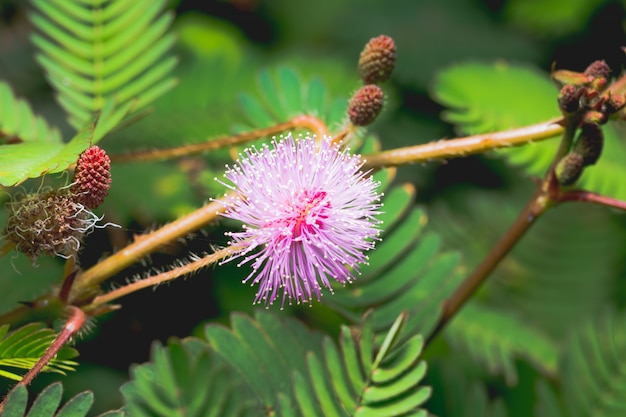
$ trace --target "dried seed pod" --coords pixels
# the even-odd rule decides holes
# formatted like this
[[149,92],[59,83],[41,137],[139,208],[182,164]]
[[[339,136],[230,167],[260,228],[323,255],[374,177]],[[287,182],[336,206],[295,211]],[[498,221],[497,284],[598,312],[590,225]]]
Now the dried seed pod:
[[65,258],[75,255],[80,247],[83,236],[94,228],[100,219],[82,205],[74,200],[72,195],[66,191],[58,191],[54,190],[38,194],[28,194],[21,199],[8,204],[9,216],[4,233],[5,239],[14,243],[17,250],[25,254],[34,262],[42,254],[61,256]]

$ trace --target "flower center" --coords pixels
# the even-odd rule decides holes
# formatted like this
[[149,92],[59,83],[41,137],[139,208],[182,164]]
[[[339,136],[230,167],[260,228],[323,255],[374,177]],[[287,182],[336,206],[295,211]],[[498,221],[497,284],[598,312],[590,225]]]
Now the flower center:
[[304,234],[309,234],[314,233],[323,226],[323,222],[328,218],[328,211],[331,206],[330,201],[325,201],[327,193],[323,191],[302,190],[291,202],[288,208],[290,216],[286,219],[292,232],[292,237],[297,238]]

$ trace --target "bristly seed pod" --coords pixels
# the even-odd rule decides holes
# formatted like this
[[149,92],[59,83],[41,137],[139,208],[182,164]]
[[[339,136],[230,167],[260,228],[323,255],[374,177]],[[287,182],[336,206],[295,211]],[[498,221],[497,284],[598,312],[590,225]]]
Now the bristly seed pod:
[[381,88],[373,84],[362,86],[354,95],[349,102],[348,113],[351,123],[357,126],[364,126],[368,125],[374,121],[382,109],[384,102],[384,94]]
[[598,160],[602,152],[604,139],[602,129],[596,124],[583,124],[582,128],[572,151],[573,152],[579,155],[583,158],[583,165],[587,166],[595,164]]
[[395,66],[396,58],[396,47],[392,38],[385,35],[381,35],[371,39],[366,45],[360,55],[358,67],[361,78],[366,84],[378,84],[388,80]]
[[108,193],[111,181],[110,166],[110,160],[106,152],[97,146],[92,146],[81,154],[78,160],[71,189],[74,196],[74,200],[88,208],[94,209],[100,205],[104,200]]
[[21,199],[8,204],[9,216],[6,227],[3,233],[5,239],[14,243],[17,250],[25,254],[34,262],[42,254],[55,255],[67,258],[76,254],[80,246],[83,236],[98,226],[99,218],[81,204],[74,201],[73,196],[65,190],[61,191],[54,190],[38,194],[28,194]]
[[565,186],[573,185],[580,177],[584,169],[583,156],[573,152],[568,154],[560,160],[555,169],[555,174],[559,183]]

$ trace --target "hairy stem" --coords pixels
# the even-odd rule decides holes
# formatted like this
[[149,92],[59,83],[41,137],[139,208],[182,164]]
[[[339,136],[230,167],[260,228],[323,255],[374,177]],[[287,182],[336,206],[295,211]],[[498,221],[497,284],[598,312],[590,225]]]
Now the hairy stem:
[[149,161],[170,159],[193,155],[242,144],[263,137],[277,134],[291,129],[302,128],[308,129],[318,136],[321,137],[328,135],[328,130],[324,122],[314,116],[300,115],[286,122],[269,127],[231,136],[212,139],[207,142],[186,145],[179,147],[121,154],[111,156],[111,161],[116,163],[123,162]]
[[212,222],[224,209],[222,203],[216,201],[208,204],[183,217],[176,220],[146,235],[138,236],[134,242],[118,252],[103,260],[76,277],[68,298],[69,303],[78,303],[85,297],[93,293],[99,284],[166,244],[197,230]]
[[142,289],[158,285],[175,279],[182,276],[190,274],[217,262],[233,253],[236,247],[230,246],[196,260],[190,263],[173,269],[129,284],[97,297],[87,306],[84,307],[87,312],[97,308],[102,305]]
[[556,136],[564,131],[564,121],[562,117],[550,121],[515,129],[448,140],[442,140],[425,144],[395,149],[371,154],[363,155],[366,161],[363,167],[364,170],[403,165],[412,163],[427,162],[434,160],[462,157],[472,154],[480,153],[499,148],[524,145],[530,142],[544,140]]
[[[48,364],[58,353],[61,348],[68,342],[70,338],[82,328],[86,320],[85,313],[78,307],[71,306],[67,308],[71,314],[69,318],[64,325],[61,331],[47,349],[42,357],[37,362],[24,376],[21,381],[12,388],[11,393],[17,386],[27,386]],[[5,403],[9,395],[7,395],[0,405],[0,414],[4,408]]]

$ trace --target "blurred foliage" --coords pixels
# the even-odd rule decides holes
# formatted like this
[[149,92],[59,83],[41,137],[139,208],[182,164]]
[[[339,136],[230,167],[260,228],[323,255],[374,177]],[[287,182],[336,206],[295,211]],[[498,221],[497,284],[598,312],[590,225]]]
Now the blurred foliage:
[[[89,412],[93,398],[84,392],[62,408],[79,410],[70,415],[91,415],[126,404],[127,415],[170,415],[189,403],[189,415],[321,415],[321,404],[336,415],[383,415],[399,404],[403,415],[481,416],[544,417],[589,415],[596,409],[608,416],[623,416],[625,328],[622,308],[626,304],[625,221],[604,208],[570,204],[550,212],[528,233],[459,316],[424,353],[421,346],[440,314],[440,303],[464,275],[480,262],[532,193],[530,177],[543,176],[557,143],[556,139],[457,161],[381,171],[377,175],[385,188],[385,233],[358,280],[310,307],[290,306],[275,314],[253,311],[252,290],[240,284],[247,272],[229,263],[191,278],[209,282],[210,293],[160,299],[149,290],[133,299],[141,314],[127,308],[117,312],[113,331],[107,332],[107,319],[98,321],[103,331],[78,344],[102,345],[102,349],[86,349],[63,399],[92,388],[100,396],[98,380],[118,384],[120,374],[128,374],[126,386]],[[121,91],[153,70],[158,73],[141,106],[109,109],[100,131],[75,134],[88,112],[110,93],[97,84],[81,84],[84,97],[66,86],[67,77],[83,77],[90,64],[74,61],[74,68],[60,70],[66,56],[48,43],[69,41],[54,29],[67,24],[64,14],[46,14],[46,7],[63,1],[4,1],[0,1],[0,145],[18,136],[25,142],[0,147],[0,180],[7,185],[22,184],[26,193],[63,178],[22,181],[43,173],[64,172],[80,152],[115,127],[100,143],[112,156],[203,142],[283,121],[296,114],[312,114],[326,121],[333,132],[341,127],[348,97],[359,85],[355,66],[365,41],[382,33],[392,36],[398,47],[398,64],[391,81],[384,86],[387,100],[384,112],[354,147],[386,149],[540,122],[558,116],[557,91],[546,76],[553,63],[582,71],[592,59],[607,59],[616,72],[622,65],[626,6],[618,0],[554,0],[330,1],[302,2],[250,0],[154,2],[157,27],[141,49],[132,29],[147,32],[149,16],[134,15],[142,25],[120,24],[120,48],[149,53],[122,74]],[[113,187],[101,213],[124,226],[124,232],[88,240],[81,258],[94,264],[104,253],[120,247],[134,235],[179,217],[224,191],[215,181],[236,152],[221,150],[168,161],[113,164]],[[20,255],[0,257],[0,313],[34,299],[62,281],[63,265],[58,259],[41,259],[37,268]],[[626,145],[621,122],[605,126],[606,145],[603,159],[583,175],[580,185],[619,198],[626,198]],[[223,230],[235,224],[222,221],[153,255],[146,264],[120,274],[118,282],[162,268],[175,256],[210,251],[211,245],[224,243]],[[71,411],[57,411],[62,400],[60,385],[50,385],[33,405],[44,410],[38,415],[65,416]],[[112,333],[112,344],[161,339],[140,358],[114,354],[103,339]],[[10,398],[12,416],[26,413],[27,391],[19,389]],[[198,339],[165,340],[195,326]],[[4,186],[0,199],[3,204],[21,190]],[[73,19],[86,19],[78,10],[89,2],[71,0],[74,12]],[[37,25],[36,47],[28,41]],[[0,226],[6,222],[6,211],[0,211]],[[407,318],[394,321],[403,310]],[[202,312],[188,318],[186,311]],[[136,3],[139,10],[150,2]]]

